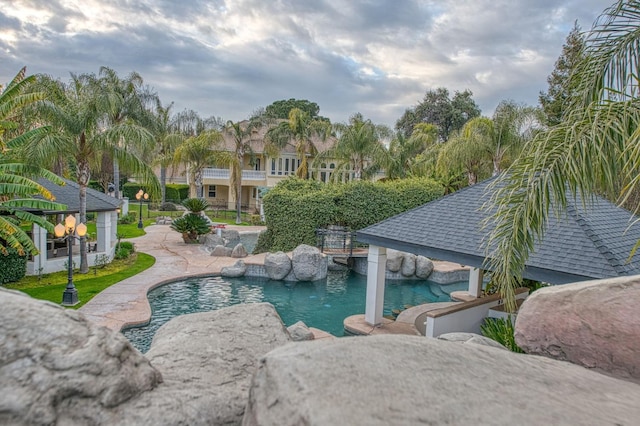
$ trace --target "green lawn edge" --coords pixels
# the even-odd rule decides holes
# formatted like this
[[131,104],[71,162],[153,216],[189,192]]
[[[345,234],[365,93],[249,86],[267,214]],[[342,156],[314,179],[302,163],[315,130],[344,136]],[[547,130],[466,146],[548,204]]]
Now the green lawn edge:
[[[112,274],[95,277],[92,270],[87,274],[82,275],[78,274],[74,274],[74,284],[78,292],[78,298],[80,302],[76,305],[70,308],[76,310],[91,300],[94,296],[110,286],[135,275],[149,268],[155,264],[156,259],[152,256],[145,253],[137,252],[135,262]],[[66,277],[64,283],[45,285],[38,287],[20,288],[19,284],[7,285],[6,288],[15,289],[23,292],[37,299],[50,301],[59,305],[62,300],[62,295],[66,286]]]

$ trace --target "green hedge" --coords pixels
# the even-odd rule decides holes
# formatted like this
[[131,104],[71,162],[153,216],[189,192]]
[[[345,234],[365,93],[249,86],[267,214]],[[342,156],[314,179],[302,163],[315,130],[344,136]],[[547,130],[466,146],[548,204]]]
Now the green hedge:
[[344,184],[325,184],[315,181],[306,181],[295,178],[290,178],[280,183],[266,194],[263,200],[266,219],[267,231],[260,235],[254,253],[270,251],[289,251],[301,244],[316,245],[315,230],[333,224],[346,226],[354,230],[358,230],[443,196],[443,186],[433,180],[425,178],[416,178],[384,182],[361,181]]
[[189,198],[189,185],[185,184],[167,184],[166,186],[165,199],[168,201],[178,202],[179,203],[188,198]]
[[0,284],[18,281],[24,277],[26,273],[27,256],[20,256],[14,248],[8,248],[8,254],[4,255],[0,252],[0,270],[3,272],[0,275]]

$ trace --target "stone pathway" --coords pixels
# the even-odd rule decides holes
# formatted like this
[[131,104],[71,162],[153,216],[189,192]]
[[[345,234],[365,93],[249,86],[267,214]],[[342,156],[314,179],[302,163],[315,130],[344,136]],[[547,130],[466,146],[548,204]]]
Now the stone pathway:
[[[128,325],[144,324],[150,319],[151,311],[147,298],[148,291],[162,284],[187,277],[212,275],[219,273],[222,267],[233,265],[239,259],[224,257],[211,257],[201,245],[188,245],[183,242],[180,234],[170,229],[169,225],[152,225],[145,228],[147,235],[129,240],[134,243],[137,251],[149,254],[156,258],[156,263],[145,271],[111,286],[100,293],[78,310],[95,323],[118,331]],[[227,226],[227,229],[234,229],[240,232],[257,232],[266,228],[258,226]],[[247,256],[243,260],[248,264],[263,264],[265,254]]]

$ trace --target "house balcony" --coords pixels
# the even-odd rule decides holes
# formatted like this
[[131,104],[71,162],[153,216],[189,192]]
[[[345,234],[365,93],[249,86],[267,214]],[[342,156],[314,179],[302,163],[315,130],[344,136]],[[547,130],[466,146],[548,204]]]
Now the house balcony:
[[[228,184],[231,178],[231,173],[229,169],[205,168],[203,172],[203,178],[207,183],[211,181],[216,181],[217,184]],[[248,183],[252,181],[258,183],[266,182],[266,171],[246,170],[242,170],[242,181]]]

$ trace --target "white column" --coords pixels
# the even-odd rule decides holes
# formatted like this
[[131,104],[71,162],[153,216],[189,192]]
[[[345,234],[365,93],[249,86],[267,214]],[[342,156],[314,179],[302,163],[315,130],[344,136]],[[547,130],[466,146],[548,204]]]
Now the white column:
[[33,274],[38,274],[41,268],[44,273],[46,273],[47,251],[47,230],[34,223],[32,229],[32,236],[34,244],[40,253],[33,257]]
[[368,255],[367,287],[366,296],[365,321],[371,325],[377,325],[382,322],[384,301],[385,275],[387,255],[386,254],[386,248],[372,245],[370,245]]
[[483,270],[478,268],[471,268],[469,276],[469,289],[468,291],[470,295],[477,298],[481,296],[482,292],[483,276]]
[[97,220],[96,224],[97,232],[97,251],[101,253],[109,253],[111,248],[111,212],[99,212],[97,215]]
[[112,211],[110,216],[111,224],[111,232],[110,241],[108,245],[106,245],[110,248],[114,246],[117,240],[117,231],[118,215],[116,211]]

